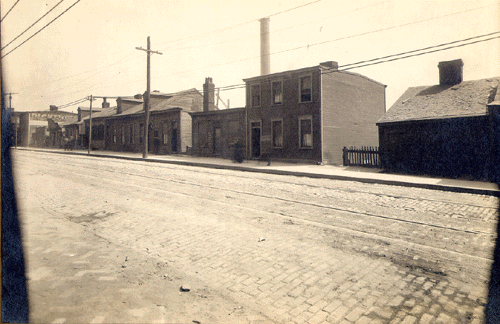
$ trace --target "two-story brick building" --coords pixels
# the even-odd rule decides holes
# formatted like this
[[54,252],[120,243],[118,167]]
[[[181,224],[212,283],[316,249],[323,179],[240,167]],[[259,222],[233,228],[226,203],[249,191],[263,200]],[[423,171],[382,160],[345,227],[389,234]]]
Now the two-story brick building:
[[385,112],[385,85],[356,73],[338,70],[337,62],[323,62],[316,66],[244,79],[246,86],[246,111],[248,123],[248,130],[246,138],[247,156],[257,158],[266,153],[276,160],[331,164],[342,164],[342,150],[344,146],[376,146],[378,142],[378,131],[375,123]]

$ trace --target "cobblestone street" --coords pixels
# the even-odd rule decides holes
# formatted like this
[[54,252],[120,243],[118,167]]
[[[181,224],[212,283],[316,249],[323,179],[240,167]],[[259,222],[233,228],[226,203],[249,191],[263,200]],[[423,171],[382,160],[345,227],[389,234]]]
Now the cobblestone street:
[[[59,155],[36,152],[16,152],[13,156],[17,186],[17,194],[26,245],[31,313],[31,321],[55,323],[86,322],[164,322],[362,323],[482,323],[493,249],[496,237],[497,197],[345,181],[274,175],[151,163]],[[190,291],[180,291],[179,287],[188,285]]]

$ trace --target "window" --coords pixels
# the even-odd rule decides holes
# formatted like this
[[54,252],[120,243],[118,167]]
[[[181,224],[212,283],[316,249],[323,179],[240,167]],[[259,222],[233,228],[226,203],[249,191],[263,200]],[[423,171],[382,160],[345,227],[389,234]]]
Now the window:
[[261,98],[261,94],[260,85],[252,85],[251,88],[251,101],[252,99],[251,106],[254,107],[259,107],[261,103],[260,104]]
[[132,144],[134,142],[133,139],[133,133],[134,135],[133,128],[133,124],[131,124],[130,127],[130,135],[129,133],[130,137],[130,143]]
[[312,117],[310,116],[299,117],[299,135],[300,133],[299,144],[300,148],[312,148],[313,144],[312,139]]
[[122,125],[121,128],[121,144],[125,144],[126,137],[125,134],[125,125]]
[[115,127],[113,130],[113,137],[112,142],[115,143],[117,142],[117,130]]
[[163,144],[168,144],[168,125],[169,124],[165,123],[163,125]]
[[140,134],[139,135],[139,143],[141,144],[143,143],[144,135],[144,125],[145,124],[141,123],[139,129]]
[[311,76],[305,76],[300,78],[300,102],[308,102],[312,100],[312,85]]
[[272,121],[272,143],[273,147],[278,148],[282,148],[283,146],[283,133],[282,120],[274,120],[276,121]]
[[278,82],[272,82],[272,96],[273,104],[282,104],[283,102],[283,93],[282,82],[280,81],[276,81]]

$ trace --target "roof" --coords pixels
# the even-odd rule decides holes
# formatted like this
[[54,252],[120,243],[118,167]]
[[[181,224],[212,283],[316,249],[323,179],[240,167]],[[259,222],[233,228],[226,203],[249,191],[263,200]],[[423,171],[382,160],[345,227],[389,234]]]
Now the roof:
[[370,81],[385,87],[387,86],[377,81],[367,77],[361,74],[353,72],[340,70],[336,68],[329,68],[324,66],[320,64],[320,65],[293,70],[286,71],[280,72],[264,75],[243,79],[243,81],[247,83],[252,82],[259,81],[267,79],[271,79],[285,76],[289,76],[293,73],[306,73],[312,71],[319,70],[325,74],[334,73],[347,74],[363,78]]
[[73,117],[67,120],[58,122],[57,121],[53,121],[61,127],[63,127],[67,125],[73,124],[78,121],[78,116],[74,116],[76,117]]
[[493,101],[499,85],[500,78],[490,78],[478,80],[470,81],[465,81],[453,86],[448,85],[421,86],[408,88],[405,92],[393,105],[377,123],[378,124],[407,121],[437,119],[443,119],[461,117],[465,117],[482,116],[488,114],[487,105]]
[[[189,110],[193,107],[194,100],[201,96],[200,92],[193,88],[188,90],[176,93],[171,95],[168,99],[160,101],[156,104],[152,103],[150,112],[167,110],[173,108],[180,108],[184,109]],[[154,93],[151,94],[154,95]]]
[[[150,99],[151,105],[150,111],[151,113],[175,109],[183,109],[191,111],[194,105],[196,100],[201,100],[202,96],[200,92],[194,88],[176,93],[169,94],[157,92],[152,92],[150,95],[151,101]],[[123,116],[127,116],[144,113],[143,105],[139,104],[127,109],[119,114],[111,115],[116,117]]]
[[188,113],[192,116],[200,116],[217,115],[221,115],[235,113],[240,113],[245,111],[245,107],[240,107],[238,108],[230,108],[218,110],[202,111],[190,112]]

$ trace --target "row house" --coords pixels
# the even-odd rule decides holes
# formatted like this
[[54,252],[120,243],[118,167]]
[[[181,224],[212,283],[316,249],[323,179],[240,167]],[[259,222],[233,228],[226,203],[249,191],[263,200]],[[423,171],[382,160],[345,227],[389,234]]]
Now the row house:
[[199,112],[191,112],[192,122],[193,147],[190,153],[196,156],[211,157],[232,158],[237,145],[244,151],[245,145],[245,137],[246,121],[244,108],[236,108],[219,110],[215,102],[215,86],[211,78],[206,78],[203,88],[203,94],[204,98],[203,105],[203,111]]
[[[145,103],[142,95],[116,98],[117,106],[112,108],[104,99],[103,107],[94,110],[92,118],[92,135],[91,148],[115,151],[142,152],[147,139],[149,152],[157,154],[189,153],[198,156],[232,158],[237,147],[246,158],[262,159],[263,155],[282,161],[333,164],[342,164],[342,147],[347,146],[376,146],[378,142],[378,131],[375,123],[385,112],[385,85],[358,74],[339,70],[337,62],[325,62],[316,66],[255,77],[244,80],[246,84],[246,107],[220,110],[215,102],[215,86],[211,78],[206,78],[202,93],[195,89],[169,94],[153,91],[150,95],[150,113],[148,138],[144,140]],[[66,128],[68,133],[79,139],[79,145],[87,148],[90,129],[90,118],[88,109],[79,109],[79,120]]]
[[379,143],[376,122],[385,112],[385,85],[359,74],[338,70],[338,62],[328,61],[316,66],[244,79],[246,86],[246,103],[248,126],[246,138],[247,155],[252,158],[258,158],[265,154],[275,160],[342,165],[342,147],[347,146],[375,146]]
[[[148,147],[150,152],[156,154],[162,154],[185,153],[192,144],[192,122],[189,112],[196,111],[201,111],[203,98],[200,92],[194,89],[184,91],[172,94],[167,94],[154,91],[150,94],[150,113],[148,135]],[[145,103],[142,95],[136,95],[132,97],[117,97],[117,107],[111,107],[103,101],[103,108],[92,114],[92,126],[91,149],[95,150],[99,149],[115,151],[142,152],[144,145]],[[83,147],[88,146],[90,127],[90,116],[88,115],[73,125],[73,131],[77,132],[81,138],[79,143]]]

